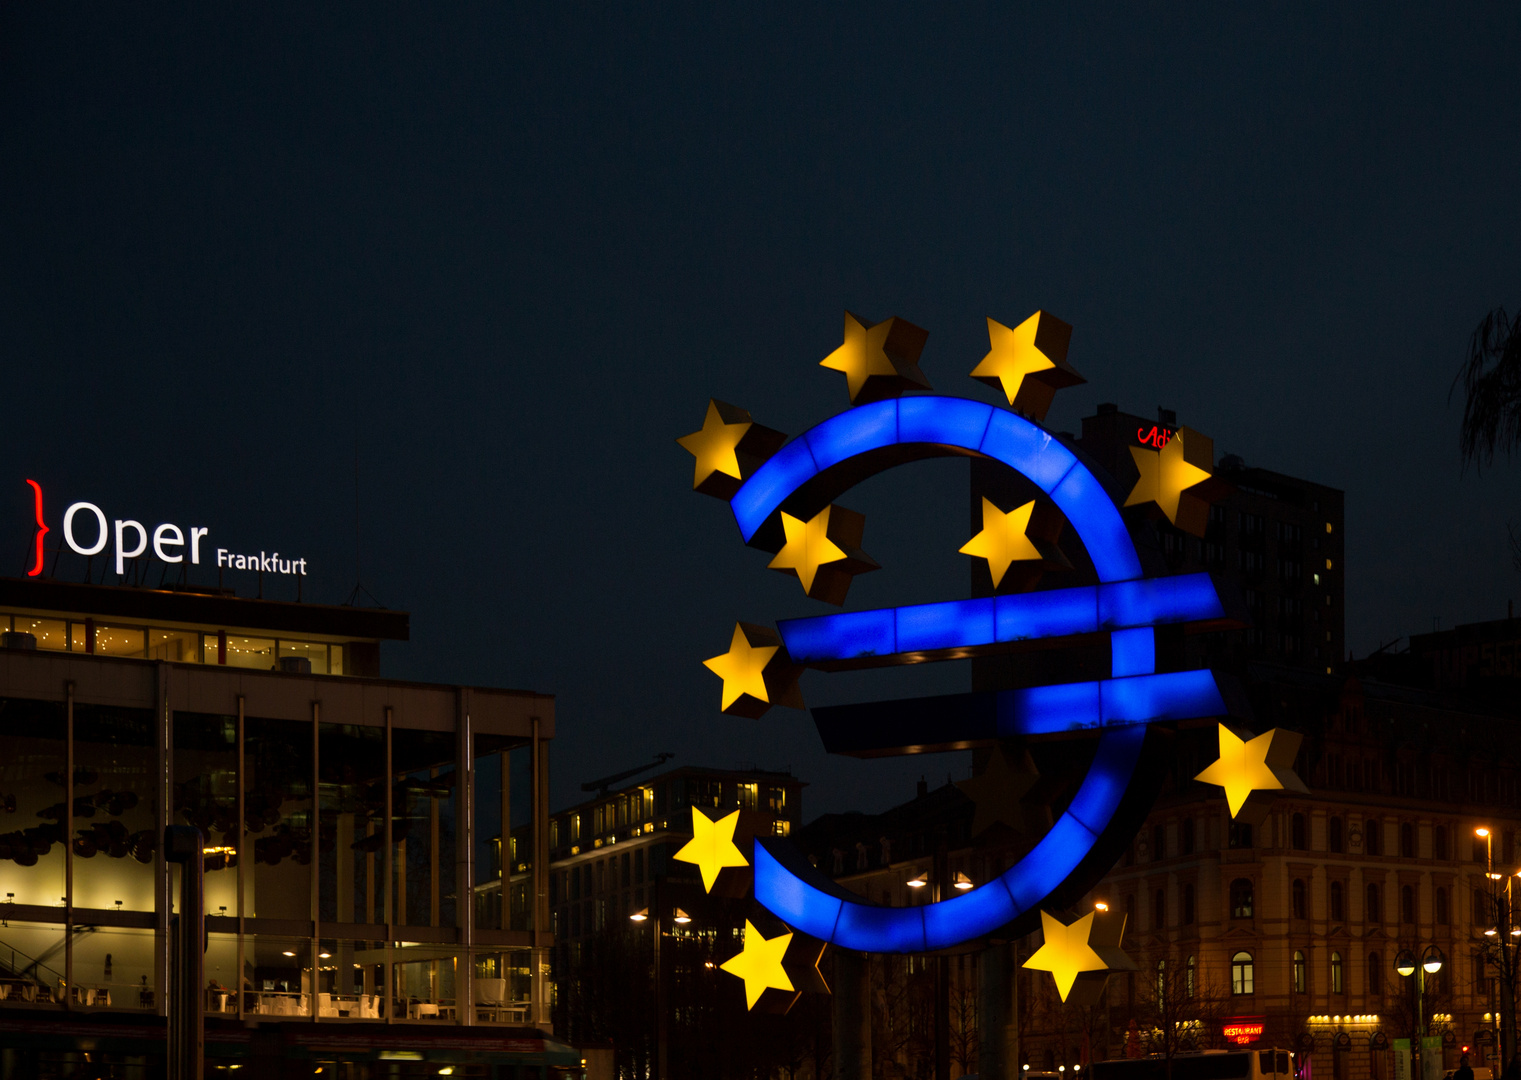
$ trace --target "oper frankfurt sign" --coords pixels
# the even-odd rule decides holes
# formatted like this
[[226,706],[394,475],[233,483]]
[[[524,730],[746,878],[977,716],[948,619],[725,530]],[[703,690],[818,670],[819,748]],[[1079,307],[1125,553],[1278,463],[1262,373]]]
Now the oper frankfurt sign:
[[[1188,428],[1138,433],[1145,445],[1129,447],[1139,476],[1124,501],[1075,449],[1041,424],[1057,390],[1085,381],[1065,360],[1072,328],[1043,311],[1012,328],[988,319],[990,350],[970,375],[1002,392],[1010,408],[933,392],[918,363],[927,332],[896,317],[873,324],[846,313],[844,342],[820,363],[846,375],[852,407],[792,439],[754,422],[744,409],[710,400],[702,428],[677,441],[695,457],[694,490],[726,501],[743,543],[770,554],[769,568],[796,577],[807,597],[842,607],[854,576],[880,568],[863,549],[864,517],[834,501],[865,480],[910,461],[946,456],[977,458],[1000,465],[1021,495],[1012,506],[981,498],[981,529],[959,551],[987,563],[992,595],[899,607],[734,624],[728,651],[703,662],[722,681],[721,710],[754,718],[776,705],[804,707],[797,679],[803,669],[833,672],[1099,643],[1108,650],[1108,677],[951,696],[815,709],[812,713],[827,751],[867,757],[986,747],[994,750],[987,772],[962,786],[977,803],[977,822],[1016,817],[1033,768],[1021,747],[1047,738],[1089,737],[1096,742],[1085,775],[1025,856],[987,882],[958,881],[935,902],[904,907],[877,904],[834,883],[784,838],[754,837],[749,858],[753,896],[790,937],[868,952],[913,953],[958,947],[990,935],[1041,929],[1046,942],[1025,966],[1051,971],[1065,1000],[1074,986],[1100,986],[1109,971],[1133,966],[1119,949],[1124,917],[1103,910],[1061,919],[1131,842],[1154,799],[1167,726],[1245,718],[1246,710],[1227,678],[1207,669],[1179,670],[1158,662],[1158,627],[1227,628],[1246,625],[1241,600],[1210,573],[1168,575],[1161,560],[1138,549],[1126,516],[1151,515],[1202,536],[1210,503],[1231,489],[1213,477],[1212,440]],[[1233,816],[1284,789],[1304,790],[1290,769],[1300,737],[1280,730],[1243,738],[1219,722],[1221,757],[1200,778],[1225,787]],[[788,946],[748,926],[743,953],[723,967],[745,978],[752,1008],[762,990],[792,999],[798,968],[783,965]],[[678,857],[704,867],[722,850],[728,867],[745,860],[733,840],[735,815],[702,829],[694,809],[695,840]],[[1084,584],[1038,588],[1055,571],[1088,580]],[[728,826],[717,844],[711,826]]]
[[[151,544],[153,555],[163,563],[199,565],[213,556],[218,569],[257,571],[277,575],[304,576],[307,572],[307,560],[259,550],[258,554],[216,546],[207,541],[210,529],[196,525],[184,529],[173,523],[160,523],[150,529],[135,519],[110,519],[100,507],[88,501],[76,501],[67,507],[60,522],[63,542],[71,552],[88,557],[98,555],[110,548],[117,575],[124,574],[127,561],[143,556]],[[45,538],[52,530],[46,520],[42,487],[36,480],[25,480],[33,491],[35,527],[33,559],[27,576],[41,576],[44,568]]]

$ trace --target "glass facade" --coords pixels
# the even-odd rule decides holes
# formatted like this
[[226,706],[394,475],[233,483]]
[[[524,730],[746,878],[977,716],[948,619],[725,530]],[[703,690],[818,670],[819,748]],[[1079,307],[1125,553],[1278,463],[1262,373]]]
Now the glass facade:
[[[60,701],[0,697],[0,837],[0,1001],[12,1007],[164,1011],[169,970],[164,932],[178,893],[178,872],[164,862],[159,842],[166,825],[194,825],[203,835],[207,929],[205,1006],[209,1013],[322,1021],[483,1025],[547,1024],[544,989],[550,942],[535,918],[538,843],[547,767],[537,724],[499,719],[535,696],[410,685],[393,693],[398,700],[427,698],[427,709],[367,705],[393,692],[389,685],[344,680],[325,701],[291,700],[289,680],[264,675],[263,703],[288,705],[284,715],[255,715],[258,694],[232,682],[220,711],[177,707],[172,670],[160,663],[154,684],[161,708],[84,700],[70,681]],[[131,632],[142,650],[195,649],[202,638],[140,628]],[[128,628],[100,626],[95,640],[128,649]],[[476,732],[468,703],[492,695],[482,728]],[[201,682],[179,695],[208,693]]]

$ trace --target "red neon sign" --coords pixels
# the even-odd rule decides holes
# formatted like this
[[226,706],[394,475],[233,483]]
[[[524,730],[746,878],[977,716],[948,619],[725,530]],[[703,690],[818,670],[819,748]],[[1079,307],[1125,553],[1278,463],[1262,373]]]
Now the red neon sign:
[[1256,1041],[1261,1037],[1264,1031],[1264,1020],[1260,1018],[1232,1018],[1224,1021],[1222,1027],[1222,1035],[1229,1041],[1237,1045],[1246,1045]]
[[1153,425],[1149,431],[1143,428],[1137,428],[1137,438],[1141,444],[1153,446],[1159,449],[1165,446],[1175,432],[1163,427]]
[[44,537],[50,531],[44,520],[43,507],[43,498],[40,486],[36,481],[28,479],[26,483],[32,487],[34,491],[35,519],[37,530],[35,537],[35,559],[34,564],[28,571],[28,576],[37,576],[42,573],[44,561]]

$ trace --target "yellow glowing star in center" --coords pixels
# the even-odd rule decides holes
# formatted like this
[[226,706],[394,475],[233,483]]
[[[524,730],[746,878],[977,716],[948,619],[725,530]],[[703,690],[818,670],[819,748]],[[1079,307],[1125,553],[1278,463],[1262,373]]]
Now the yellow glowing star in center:
[[710,401],[701,430],[679,438],[677,442],[695,456],[694,488],[699,488],[706,479],[716,472],[738,480],[743,479],[737,448],[749,430],[754,426],[751,421],[732,423],[726,421],[717,401]]
[[673,856],[677,860],[695,864],[699,867],[706,892],[711,891],[722,869],[726,867],[744,867],[749,865],[748,861],[733,842],[733,837],[738,820],[739,810],[715,821],[709,818],[695,805],[692,809],[693,838]]
[[1043,945],[1023,964],[1026,969],[1049,971],[1054,978],[1060,998],[1065,1001],[1080,973],[1106,971],[1110,968],[1089,943],[1095,914],[1091,911],[1069,926],[1042,910]]
[[1195,777],[1198,781],[1223,786],[1232,816],[1236,816],[1253,791],[1283,790],[1285,786],[1268,762],[1276,729],[1243,741],[1222,723],[1219,727],[1219,758]]
[[742,628],[736,624],[729,652],[704,660],[703,664],[723,680],[721,709],[726,709],[746,693],[761,702],[770,702],[769,694],[763,674],[766,667],[780,646],[752,646],[747,639]]
[[783,959],[794,934],[789,932],[769,940],[765,939],[750,921],[746,920],[744,930],[743,951],[722,964],[721,969],[744,980],[748,1010],[753,1008],[768,987],[791,992],[795,989],[783,966]]
[[1190,463],[1185,457],[1185,443],[1184,432],[1180,430],[1172,436],[1159,451],[1133,446],[1129,448],[1141,476],[1125,502],[1126,507],[1154,501],[1170,521],[1177,525],[1180,499],[1184,490],[1210,478],[1211,473]]
[[794,569],[806,593],[812,590],[815,577],[822,565],[848,559],[848,554],[828,537],[829,520],[832,506],[828,506],[806,522],[785,512],[780,514],[785,536],[785,544],[768,565],[769,569]]
[[1036,338],[1042,314],[1038,312],[1012,329],[989,318],[990,351],[972,371],[970,376],[987,381],[998,380],[1010,404],[1015,401],[1026,376],[1055,368],[1057,364],[1036,345]]
[[983,529],[960,549],[960,553],[987,559],[993,584],[996,589],[1014,561],[1041,560],[1041,554],[1026,534],[1035,505],[1034,499],[1006,513],[1002,511],[990,500],[984,497],[981,501]]

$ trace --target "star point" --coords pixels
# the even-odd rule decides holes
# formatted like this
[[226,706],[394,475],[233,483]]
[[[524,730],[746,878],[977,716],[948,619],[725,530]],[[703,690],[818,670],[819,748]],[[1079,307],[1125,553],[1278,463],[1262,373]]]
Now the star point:
[[820,366],[845,373],[852,406],[898,396],[913,389],[930,390],[931,386],[917,366],[928,332],[902,319],[894,317],[875,324],[868,324],[850,312],[845,313],[844,342],[820,362]]
[[750,863],[734,843],[733,838],[739,815],[738,809],[717,820],[709,818],[695,805],[692,809],[693,838],[672,857],[676,860],[696,864],[699,868],[706,892],[711,892],[722,870],[729,867],[748,867]]
[[1037,420],[1043,419],[1057,390],[1087,381],[1065,361],[1073,327],[1043,311],[1037,312],[1012,329],[991,318],[987,319],[991,349],[970,374],[977,380],[1001,390],[1014,409]]
[[1050,825],[1050,811],[1044,803],[1033,806],[1025,801],[1041,778],[1032,758],[1027,750],[1011,757],[1000,744],[994,748],[983,772],[965,781],[958,782],[957,787],[975,804],[972,836],[977,837],[994,827],[1001,824],[1020,834],[1043,835]]
[[723,680],[721,712],[758,719],[773,705],[803,706],[796,684],[797,672],[782,647],[780,637],[771,629],[737,621],[728,652],[702,661],[703,665]]
[[710,399],[702,429],[675,440],[695,458],[693,490],[726,499],[736,493],[746,477],[779,449],[786,438],[782,433],[755,423],[747,411],[716,399]]
[[1090,912],[1068,925],[1042,909],[1041,914],[1043,937],[1043,945],[1023,964],[1027,969],[1051,972],[1061,1000],[1065,1002],[1079,975],[1086,972],[1107,972],[1110,966],[1089,943],[1096,913]]
[[753,1009],[767,988],[790,992],[794,991],[793,983],[784,969],[783,962],[787,949],[794,936],[790,931],[770,939],[765,939],[748,918],[745,922],[742,951],[720,965],[722,970],[742,979],[745,985],[747,1009]]
[[1307,790],[1291,768],[1302,738],[1296,733],[1276,728],[1250,739],[1243,739],[1223,724],[1218,724],[1219,758],[1195,776],[1195,780],[1223,787],[1232,817],[1236,818],[1254,797],[1261,801],[1262,796],[1257,794],[1288,790],[1299,791]]
[[1185,426],[1172,435],[1160,449],[1133,446],[1129,448],[1140,475],[1125,503],[1126,507],[1153,502],[1173,525],[1194,535],[1203,536],[1207,526],[1209,505],[1220,494],[1224,484],[1213,477],[1213,440]]
[[806,521],[785,512],[779,514],[786,540],[767,567],[797,576],[807,595],[837,605],[843,604],[852,576],[875,569],[879,566],[859,549],[864,528],[864,515],[831,504]]

